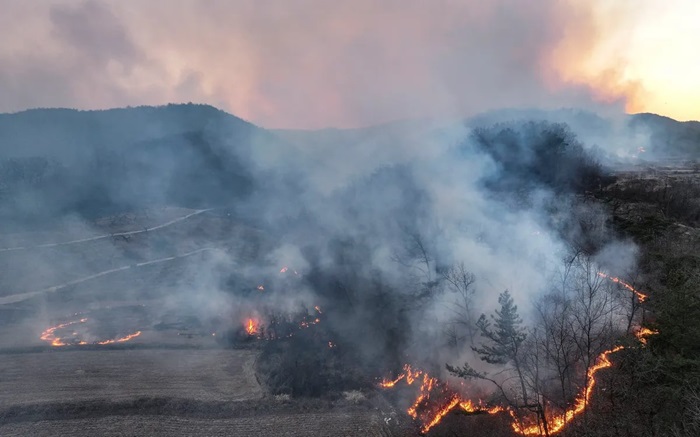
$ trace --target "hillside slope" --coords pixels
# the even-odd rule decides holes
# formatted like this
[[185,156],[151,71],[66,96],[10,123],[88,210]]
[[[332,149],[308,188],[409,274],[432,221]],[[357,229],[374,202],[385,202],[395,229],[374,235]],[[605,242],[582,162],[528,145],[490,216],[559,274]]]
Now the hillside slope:
[[35,221],[40,222],[69,212],[90,217],[102,214],[160,204],[188,207],[212,207],[230,203],[249,193],[253,188],[250,154],[259,144],[276,145],[278,141],[275,136],[260,128],[210,106],[189,104],[92,111],[80,111],[65,109],[40,109],[0,115],[0,220],[4,223]]

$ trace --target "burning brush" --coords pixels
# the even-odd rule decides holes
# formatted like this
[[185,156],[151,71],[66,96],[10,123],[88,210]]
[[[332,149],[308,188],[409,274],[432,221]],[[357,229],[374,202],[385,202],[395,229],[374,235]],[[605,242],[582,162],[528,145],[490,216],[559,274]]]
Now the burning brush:
[[[48,343],[52,346],[56,347],[72,345],[86,345],[90,344],[97,345],[104,345],[116,343],[123,343],[131,340],[141,335],[141,331],[134,332],[121,337],[104,340],[100,340],[89,342],[83,339],[81,335],[72,328],[68,336],[63,333],[69,328],[76,325],[84,324],[88,322],[88,318],[82,318],[80,319],[64,323],[48,328],[41,333],[40,339]],[[63,334],[60,336],[57,334]]]
[[[400,384],[419,387],[414,401],[406,412],[421,425],[421,433],[426,433],[442,421],[445,416],[452,411],[460,410],[468,413],[495,414],[506,412],[512,417],[512,429],[520,435],[531,436],[553,435],[561,432],[577,417],[582,414],[590,403],[597,380],[599,371],[611,367],[610,356],[625,348],[620,345],[600,353],[594,365],[587,370],[586,385],[570,407],[561,412],[533,420],[523,419],[511,406],[489,406],[480,401],[474,402],[461,396],[458,392],[450,388],[448,384],[437,379],[424,371],[416,369],[406,363],[402,371],[395,379],[383,379],[378,386],[384,389],[392,389]],[[618,278],[602,273],[597,274],[621,285],[632,292],[640,302],[644,302],[648,296]],[[641,328],[634,334],[641,345],[646,346],[648,337],[658,332],[645,328]]]
[[386,389],[393,388],[400,384],[418,387],[418,393],[407,412],[414,420],[421,424],[421,432],[426,433],[440,422],[451,411],[458,409],[471,414],[497,414],[507,410],[500,406],[489,406],[480,400],[476,402],[462,397],[458,392],[454,390],[446,383],[422,370],[416,369],[406,363],[403,368],[403,372],[393,379],[384,379],[379,383],[380,387]]

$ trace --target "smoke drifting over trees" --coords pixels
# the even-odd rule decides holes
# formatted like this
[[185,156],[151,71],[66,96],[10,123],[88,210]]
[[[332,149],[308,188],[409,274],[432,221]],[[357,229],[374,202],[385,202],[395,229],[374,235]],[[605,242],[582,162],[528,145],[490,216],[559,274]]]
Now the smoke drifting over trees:
[[[276,339],[266,344],[261,366],[273,393],[304,396],[371,386],[379,376],[397,371],[410,362],[445,377],[444,364],[471,363],[462,369],[450,367],[452,373],[494,381],[508,404],[545,414],[545,405],[563,408],[589,384],[589,373],[599,356],[641,320],[639,307],[626,291],[597,273],[625,276],[636,268],[636,246],[612,228],[609,211],[586,200],[614,180],[598,158],[605,155],[579,139],[576,130],[561,122],[476,119],[456,122],[403,122],[357,130],[297,131],[268,131],[207,106],[175,105],[161,108],[139,108],[93,112],[39,110],[0,117],[0,219],[6,227],[46,229],[58,218],[78,220],[88,229],[93,218],[152,205],[207,208],[251,224],[268,237],[246,261],[221,248],[191,262],[192,282],[180,288],[175,305],[195,308],[207,325],[221,328],[223,341],[238,345],[254,338]],[[516,378],[516,385],[485,375],[504,364]],[[246,335],[239,321],[254,317],[256,323]],[[484,316],[499,308],[491,326]],[[64,259],[65,266],[82,261]]]

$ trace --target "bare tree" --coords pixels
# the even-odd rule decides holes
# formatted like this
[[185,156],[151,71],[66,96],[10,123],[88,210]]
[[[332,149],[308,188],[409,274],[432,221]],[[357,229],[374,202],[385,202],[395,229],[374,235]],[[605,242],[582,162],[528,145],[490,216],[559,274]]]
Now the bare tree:
[[475,345],[475,336],[477,332],[476,319],[473,306],[473,300],[475,293],[474,282],[475,284],[475,278],[474,274],[468,271],[463,263],[459,263],[451,266],[442,273],[442,278],[447,285],[448,290],[455,294],[455,298],[450,307],[454,314],[449,326],[448,335],[452,338],[456,345],[463,343],[463,339],[468,339],[471,345]]
[[414,300],[419,301],[430,297],[440,289],[440,280],[434,248],[430,247],[427,241],[419,231],[411,229],[404,228],[403,233],[405,237],[402,246],[398,250],[394,252],[392,259],[406,269],[409,281],[415,289],[413,296]]
[[558,392],[560,396],[550,396],[550,399],[555,399],[555,405],[564,408],[567,402],[576,395],[575,384],[575,375],[576,365],[580,356],[579,350],[574,340],[574,333],[571,329],[573,305],[566,296],[556,292],[552,292],[542,297],[535,305],[536,315],[535,323],[537,335],[533,336],[536,342],[535,347],[541,351],[548,370],[554,373],[557,380]]

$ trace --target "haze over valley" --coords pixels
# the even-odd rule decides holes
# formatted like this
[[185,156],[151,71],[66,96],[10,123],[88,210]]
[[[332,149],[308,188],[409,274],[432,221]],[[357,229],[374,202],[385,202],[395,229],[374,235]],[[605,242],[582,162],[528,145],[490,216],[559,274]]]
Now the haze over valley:
[[[0,44],[0,435],[693,436],[700,432],[700,123],[690,102],[698,89],[684,74],[661,81],[660,62],[682,71],[686,39],[693,39],[684,17],[698,10],[681,0],[668,7],[539,0],[531,9],[517,2],[38,2],[35,11],[14,0],[1,5],[9,38]],[[641,54],[674,28],[687,33],[654,65]]]

